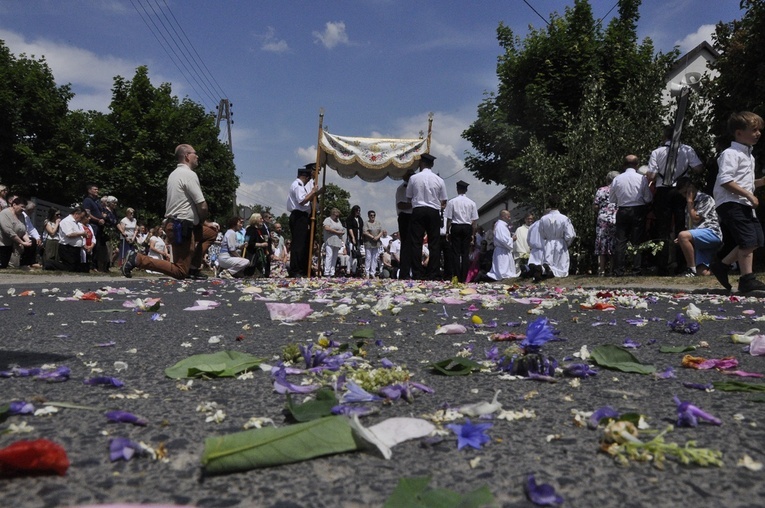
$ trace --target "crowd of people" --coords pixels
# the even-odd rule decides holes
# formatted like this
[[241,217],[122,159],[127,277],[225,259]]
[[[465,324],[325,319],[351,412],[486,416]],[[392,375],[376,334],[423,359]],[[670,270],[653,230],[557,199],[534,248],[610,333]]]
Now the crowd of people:
[[[704,166],[692,147],[678,144],[676,157],[670,157],[674,131],[672,125],[665,128],[661,146],[652,151],[647,166],[640,167],[637,155],[625,156],[622,173],[612,172],[607,175],[607,184],[596,191],[593,206],[597,214],[595,253],[598,257],[598,275],[640,275],[651,261],[658,275],[679,275],[687,277],[714,275],[723,287],[730,290],[729,273],[734,266],[740,271],[739,292],[765,290],[765,285],[753,275],[753,251],[765,244],[761,224],[755,212],[759,202],[754,190],[765,184],[765,178],[755,179],[755,162],[751,148],[759,141],[764,120],[750,111],[731,114],[727,127],[733,142],[717,157],[717,168],[711,195],[694,185]],[[646,255],[647,249],[643,247],[653,250],[653,255]]]
[[[394,278],[424,280],[495,281],[524,276],[538,281],[551,277],[566,277],[572,269],[569,249],[577,235],[570,219],[559,210],[559,196],[549,196],[545,213],[537,220],[532,212],[513,219],[509,210],[501,210],[489,235],[478,224],[477,204],[467,197],[468,183],[459,180],[456,185],[457,196],[449,200],[444,180],[433,171],[435,156],[422,154],[418,170],[406,173],[395,194],[398,230],[390,236],[374,210],[368,210],[364,221],[360,205],[353,206],[348,217],[340,218],[340,210],[334,207],[316,230],[322,241],[310,245],[312,207],[324,190],[314,184],[315,163],[299,168],[286,202],[291,239],[283,237],[282,225],[269,213],[254,213],[248,218],[230,217],[224,230],[209,218],[209,210],[195,171],[199,160],[192,146],[184,144],[176,148],[177,167],[168,177],[165,219],[153,228],[138,221],[133,208],[126,208],[124,217],[117,221],[117,199],[111,196],[100,198],[97,185],[88,185],[83,200],[67,214],[51,207],[41,233],[33,225],[34,204],[0,186],[0,268],[11,266],[82,272],[107,270],[116,264],[128,278],[136,268],[182,278],[203,279],[205,266],[219,278],[322,275],[328,277]],[[691,177],[704,167],[692,147],[679,144],[676,157],[670,157],[674,129],[667,127],[661,146],[652,152],[647,166],[640,167],[637,155],[626,155],[621,172],[611,171],[595,194],[596,230],[594,250],[600,276],[641,275],[647,260],[640,247],[653,246],[653,259],[658,275],[713,275],[729,290],[728,273],[734,262],[740,271],[739,292],[765,289],[752,272],[753,251],[765,243],[755,210],[759,204],[754,189],[765,184],[765,178],[755,179],[752,147],[759,139],[764,120],[752,112],[732,114],[728,126],[734,142],[718,156],[718,170],[712,196],[696,187]],[[725,239],[731,247],[721,251]]]

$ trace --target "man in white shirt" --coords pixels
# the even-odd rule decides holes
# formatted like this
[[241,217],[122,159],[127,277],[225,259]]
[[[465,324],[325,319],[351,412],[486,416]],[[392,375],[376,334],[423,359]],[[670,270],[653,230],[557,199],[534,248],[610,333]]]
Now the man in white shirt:
[[199,163],[198,155],[191,145],[181,144],[176,147],[175,153],[177,168],[168,176],[165,218],[165,232],[172,247],[173,260],[156,259],[134,251],[127,256],[121,268],[124,276],[130,278],[132,269],[137,268],[159,272],[177,279],[202,279],[207,277],[200,273],[204,255],[216,239],[219,228],[218,224],[208,221],[209,213],[208,205],[202,192],[198,177],[195,171]]
[[[628,241],[636,248],[639,244],[644,232],[648,207],[653,197],[650,190],[648,179],[636,171],[640,161],[636,155],[626,155],[624,162],[625,171],[614,179],[610,187],[609,201],[617,206],[615,237],[614,268],[614,276],[621,276],[625,274],[625,259]],[[633,260],[633,273],[640,274],[641,262],[641,254],[635,253]]]
[[[443,179],[431,171],[436,157],[426,153],[420,156],[420,172],[411,176],[406,191],[406,197],[412,200],[412,215],[409,235],[412,246],[412,259],[417,260],[422,259],[423,239],[427,233],[430,255],[426,271],[423,274],[423,267],[421,263],[412,263],[412,276],[416,279],[439,280],[440,260],[432,253],[440,253],[440,246],[441,210],[446,206],[447,195]],[[403,273],[402,277],[407,279],[407,274]]]
[[89,272],[87,264],[82,262],[81,253],[88,233],[83,226],[82,221],[87,212],[79,204],[60,222],[58,232],[58,259],[50,260],[46,262],[45,269],[50,270],[55,270],[79,272]]
[[457,277],[459,282],[465,282],[470,264],[470,253],[477,227],[478,214],[476,203],[465,195],[469,184],[461,180],[456,183],[458,196],[447,202],[445,213],[447,224],[447,237],[450,243],[452,260],[451,265],[453,272]]
[[290,214],[289,223],[292,241],[288,273],[290,277],[302,277],[307,275],[308,265],[309,235],[309,217],[313,198],[321,192],[322,188],[314,186],[312,176],[315,169],[315,163],[310,163],[299,169],[297,177],[290,187],[286,208]]
[[678,150],[674,169],[668,163],[670,148],[674,132],[673,126],[669,125],[664,128],[662,141],[662,145],[651,153],[648,164],[648,172],[646,176],[650,182],[654,182],[656,190],[653,199],[653,210],[656,217],[656,237],[664,242],[663,250],[657,255],[658,275],[674,275],[672,267],[676,261],[676,249],[674,242],[678,232],[685,229],[685,215],[686,199],[676,191],[676,182],[682,178],[689,178],[692,173],[697,173],[703,170],[703,164],[693,149],[689,145],[680,144]]

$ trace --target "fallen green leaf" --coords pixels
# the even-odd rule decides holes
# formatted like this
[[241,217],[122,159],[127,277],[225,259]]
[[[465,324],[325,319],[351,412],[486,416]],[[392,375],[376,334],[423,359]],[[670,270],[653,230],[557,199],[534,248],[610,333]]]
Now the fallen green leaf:
[[461,376],[468,375],[472,372],[480,369],[480,365],[476,361],[461,357],[455,357],[436,362],[435,362],[430,365],[433,369],[442,374],[450,376]]
[[357,450],[359,448],[347,418],[343,416],[333,416],[279,428],[267,427],[221,436],[207,437],[201,461],[206,474],[223,474],[303,461],[321,456]]
[[660,353],[680,353],[693,351],[697,349],[696,346],[691,345],[687,346],[660,346]]
[[326,388],[321,388],[316,394],[315,399],[299,404],[294,403],[289,392],[286,397],[287,401],[286,405],[288,410],[295,420],[299,422],[305,422],[331,415],[331,409],[338,404],[338,400],[333,390]]
[[602,345],[593,349],[591,353],[591,357],[599,366],[626,372],[630,372],[642,374],[650,374],[656,371],[655,366],[641,363],[636,357],[625,348],[613,345]]
[[362,328],[354,330],[351,338],[360,339],[372,339],[374,336],[374,330],[371,328]]
[[712,383],[716,390],[725,391],[755,392],[765,392],[765,385],[740,381],[718,381]]
[[255,356],[235,351],[221,351],[217,353],[196,355],[185,359],[166,369],[165,374],[169,377],[175,379],[201,377],[233,377],[241,373],[257,368],[263,360]]
[[468,508],[476,508],[493,504],[495,499],[486,485],[463,495],[447,489],[428,489],[428,484],[432,481],[430,477],[401,478],[396,487],[383,506],[385,508],[449,508],[453,507]]

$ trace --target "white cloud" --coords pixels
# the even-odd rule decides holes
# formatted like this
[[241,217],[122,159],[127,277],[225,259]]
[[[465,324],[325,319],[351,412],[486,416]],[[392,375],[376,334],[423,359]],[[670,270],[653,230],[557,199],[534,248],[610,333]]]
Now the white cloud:
[[340,22],[326,22],[324,33],[316,31],[312,32],[316,40],[315,42],[320,42],[326,49],[331,49],[341,44],[349,44],[349,39],[346,33],[346,27],[344,22],[340,21]]
[[675,41],[674,45],[679,46],[681,52],[685,53],[693,49],[704,41],[712,43],[712,35],[715,30],[715,25],[708,24],[700,26],[696,32],[689,34],[679,41]]
[[275,28],[268,26],[265,34],[255,34],[255,37],[261,41],[260,50],[275,53],[281,53],[288,52],[290,48],[286,40],[277,38]]
[[11,52],[17,56],[25,54],[29,57],[44,58],[51,69],[57,84],[61,85],[71,83],[76,96],[70,103],[70,109],[90,109],[107,112],[112,95],[113,77],[120,75],[129,79],[133,77],[136,68],[142,64],[107,55],[98,55],[88,50],[46,39],[27,40],[20,34],[7,30],[0,29],[0,39],[4,40]]

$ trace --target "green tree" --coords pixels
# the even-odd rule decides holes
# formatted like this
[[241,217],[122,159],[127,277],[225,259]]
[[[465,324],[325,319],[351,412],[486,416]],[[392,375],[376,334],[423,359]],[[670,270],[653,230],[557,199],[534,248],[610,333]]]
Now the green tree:
[[103,190],[118,197],[122,205],[134,207],[143,218],[158,219],[164,215],[167,176],[175,168],[174,149],[180,143],[192,144],[199,155],[200,165],[196,170],[213,218],[224,222],[232,214],[234,193],[239,183],[230,149],[218,139],[218,132],[213,117],[198,104],[188,99],[179,100],[172,92],[170,84],[166,83],[154,88],[149,79],[147,67],[137,68],[134,78],[130,82],[119,76],[115,78],[110,113],[104,118],[110,127],[102,125],[93,135],[93,149],[90,155],[99,162],[99,168],[87,176],[86,180],[98,183]]
[[[705,94],[711,104],[711,129],[713,134],[727,136],[727,119],[732,112],[746,110],[752,111],[765,118],[765,54],[762,50],[765,45],[765,0],[741,0],[740,7],[745,11],[741,19],[726,23],[718,23],[713,38],[713,45],[720,54],[718,59],[710,67],[719,72],[719,76],[710,82],[705,89]],[[762,142],[755,147],[754,155],[760,160],[765,152]]]
[[662,104],[661,97],[667,72],[677,53],[655,55],[650,38],[639,44],[636,33],[640,0],[619,0],[619,13],[604,30],[594,18],[587,0],[578,0],[561,16],[552,13],[549,24],[544,30],[532,30],[522,42],[502,23],[497,30],[500,46],[504,49],[497,66],[498,92],[487,96],[478,108],[478,118],[463,134],[476,151],[466,154],[466,167],[481,180],[506,185],[516,203],[543,210],[550,194],[558,194],[562,200],[561,210],[571,217],[579,238],[580,265],[589,266],[594,234],[593,196],[609,171],[620,168],[625,154],[636,154],[646,163],[651,150],[658,145],[662,126],[671,120],[670,109]]
[[54,201],[71,188],[64,184],[76,181],[78,171],[89,163],[77,155],[66,141],[76,136],[67,120],[68,103],[73,96],[69,85],[57,86],[52,72],[44,58],[28,57],[22,53],[17,59],[0,39],[0,140],[0,160],[3,167],[1,181],[15,193],[31,197],[36,196]]

